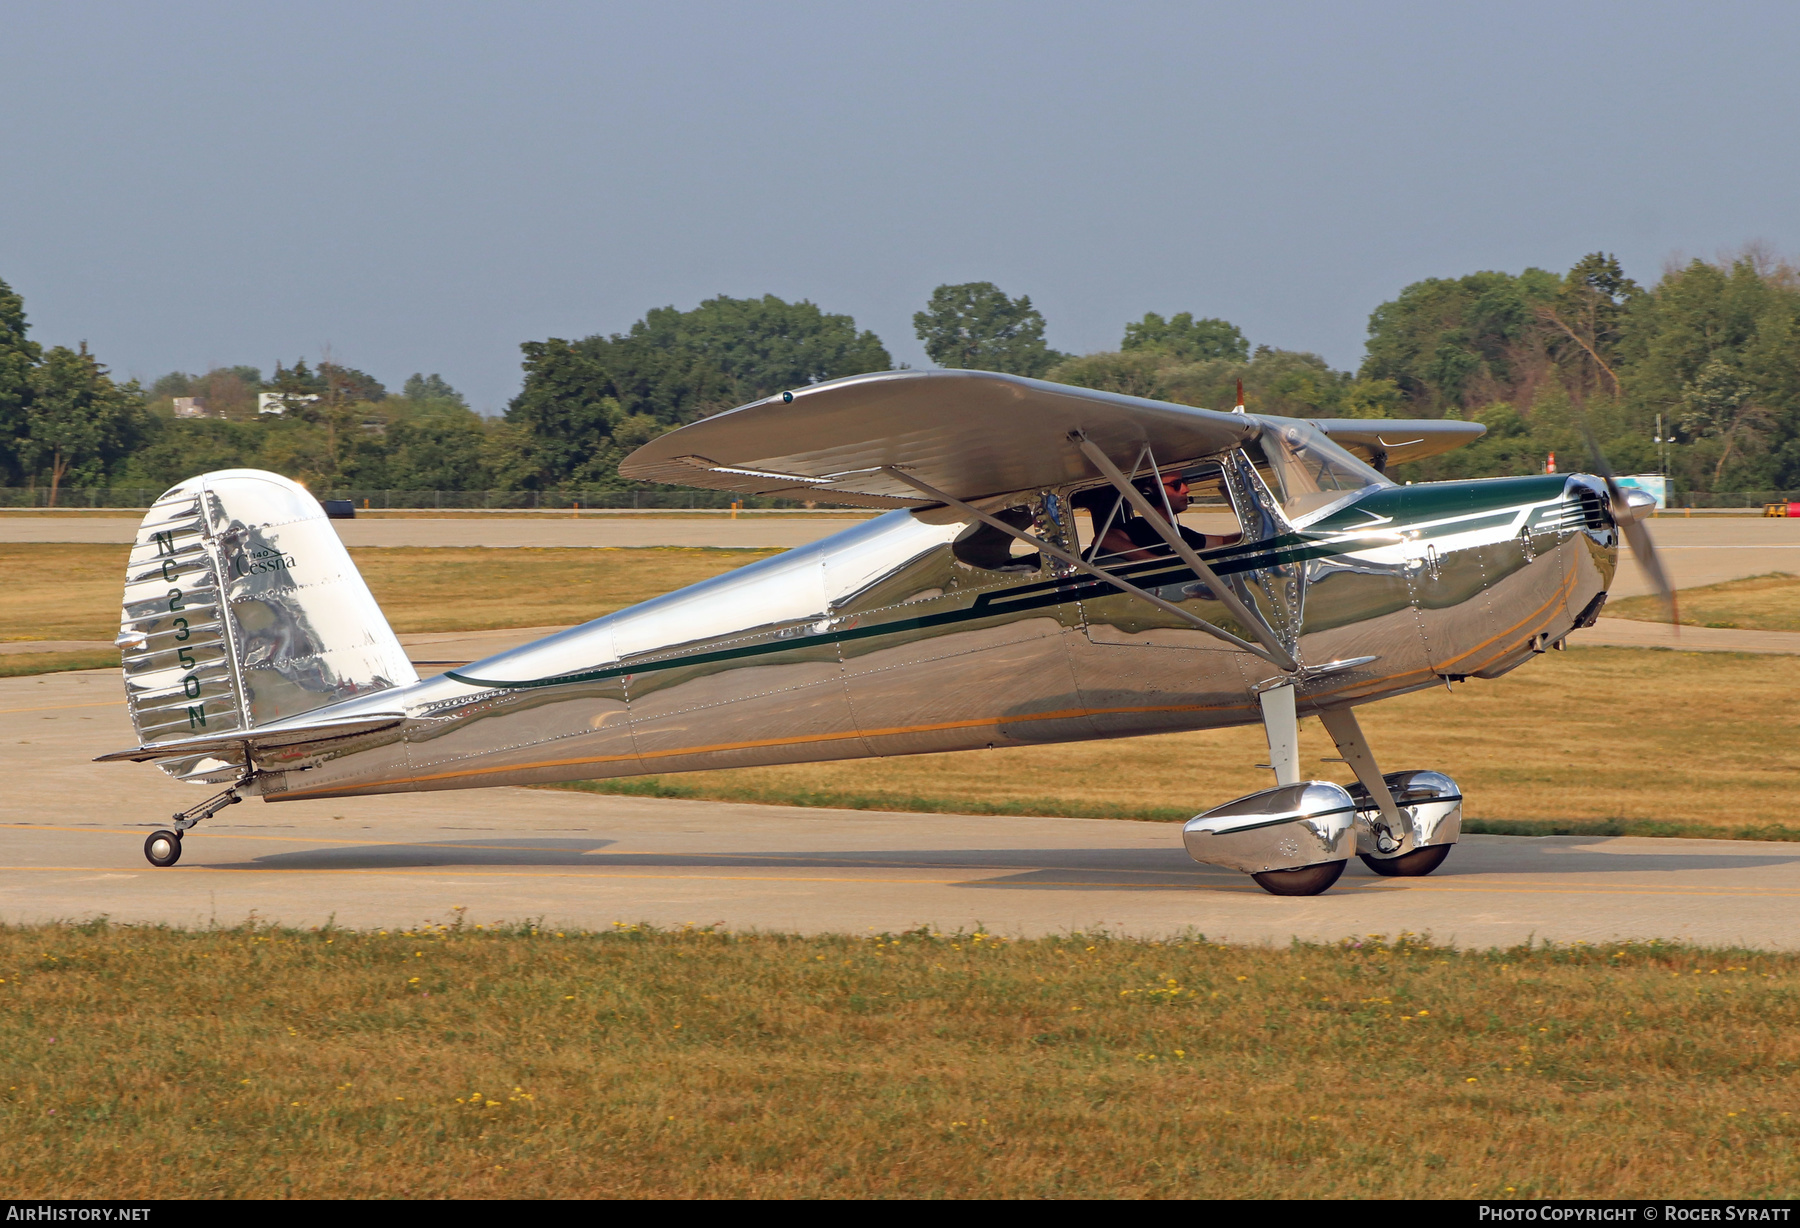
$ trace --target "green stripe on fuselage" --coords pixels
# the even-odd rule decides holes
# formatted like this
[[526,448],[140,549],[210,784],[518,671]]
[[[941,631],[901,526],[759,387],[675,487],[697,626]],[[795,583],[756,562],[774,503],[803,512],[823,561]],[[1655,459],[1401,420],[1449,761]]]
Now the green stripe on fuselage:
[[[1303,530],[1252,543],[1240,543],[1204,552],[1201,557],[1221,577],[1391,544],[1394,532],[1416,526],[1421,540],[1498,526],[1515,517],[1522,508],[1562,497],[1564,474],[1381,488]],[[510,690],[590,682],[675,668],[728,661],[996,617],[1120,592],[1097,578],[1057,578],[981,593],[968,608],[730,648],[682,654],[525,681],[487,680],[448,671],[445,676],[467,685]],[[1192,583],[1199,578],[1178,559],[1163,559],[1112,568],[1122,578],[1147,589]]]

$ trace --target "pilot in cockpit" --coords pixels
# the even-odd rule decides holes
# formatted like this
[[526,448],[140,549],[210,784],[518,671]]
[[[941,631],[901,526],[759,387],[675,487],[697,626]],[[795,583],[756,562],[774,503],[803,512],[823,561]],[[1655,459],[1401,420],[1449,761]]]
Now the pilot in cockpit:
[[[1097,527],[1110,524],[1096,548],[1090,552],[1091,557],[1135,561],[1164,557],[1170,552],[1167,543],[1149,522],[1136,515],[1116,492],[1108,489],[1090,493],[1088,507]],[[1155,478],[1140,479],[1133,484],[1160,515],[1165,508],[1177,518],[1189,506],[1190,494],[1186,477],[1172,470],[1162,475],[1160,485]],[[1240,540],[1241,532],[1225,535],[1201,533],[1179,524],[1178,519],[1175,524],[1184,541],[1197,551],[1231,544]]]

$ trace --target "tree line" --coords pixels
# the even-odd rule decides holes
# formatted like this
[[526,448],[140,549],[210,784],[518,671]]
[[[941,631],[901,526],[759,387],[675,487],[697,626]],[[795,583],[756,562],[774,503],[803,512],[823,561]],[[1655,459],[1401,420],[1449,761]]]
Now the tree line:
[[[1755,248],[1732,258],[1670,265],[1648,289],[1626,276],[1614,256],[1594,252],[1561,275],[1536,268],[1416,281],[1371,313],[1365,356],[1356,372],[1336,370],[1314,353],[1251,344],[1238,327],[1222,319],[1150,312],[1124,325],[1117,349],[1075,356],[1048,347],[1042,313],[989,282],[939,286],[913,323],[928,356],[940,367],[996,370],[1185,404],[1230,409],[1240,382],[1251,410],[1294,416],[1453,417],[1484,422],[1489,432],[1478,444],[1414,466],[1404,476],[1421,479],[1539,472],[1551,451],[1565,453],[1564,469],[1586,465],[1584,431],[1590,431],[1620,471],[1663,471],[1682,492],[1800,489],[1800,270]],[[0,281],[0,485],[164,487],[198,471],[235,466],[270,468],[322,489],[544,491],[573,497],[634,489],[616,471],[623,455],[664,431],[787,388],[895,367],[883,342],[846,315],[775,297],[710,299],[687,311],[657,307],[623,333],[523,343],[523,386],[501,417],[482,418],[438,375],[413,374],[398,392],[331,358],[263,371],[245,366],[165,375],[147,387],[117,382],[87,346],[42,348],[30,339],[21,297]]]

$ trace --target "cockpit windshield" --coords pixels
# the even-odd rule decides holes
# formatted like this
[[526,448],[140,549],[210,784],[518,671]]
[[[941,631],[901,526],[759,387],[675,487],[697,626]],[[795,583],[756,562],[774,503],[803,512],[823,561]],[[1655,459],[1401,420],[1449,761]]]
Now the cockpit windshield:
[[1261,448],[1277,481],[1282,508],[1289,520],[1295,522],[1373,486],[1393,486],[1393,482],[1329,439],[1322,431],[1304,422],[1266,423],[1260,437]]

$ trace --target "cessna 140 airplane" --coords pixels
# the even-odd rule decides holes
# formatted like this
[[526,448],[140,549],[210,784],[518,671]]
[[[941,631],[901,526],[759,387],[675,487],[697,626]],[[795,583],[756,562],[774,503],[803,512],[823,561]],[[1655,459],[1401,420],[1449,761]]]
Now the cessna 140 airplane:
[[[1273,894],[1317,894],[1333,884],[1353,853],[1382,875],[1430,874],[1460,835],[1462,794],[1438,771],[1381,772],[1356,720],[1355,705],[1471,676],[1497,678],[1595,620],[1613,576],[1621,528],[1665,593],[1640,517],[1650,502],[1602,477],[1567,474],[1397,486],[1383,470],[1475,439],[1484,428],[1460,421],[1305,420],[1199,409],[979,371],[902,371],[845,378],[785,392],[673,431],[636,450],[620,467],[629,478],[888,510],[885,514],[820,541],[437,676],[420,680],[314,497],[277,474],[241,469],[204,474],[168,490],[145,517],[130,557],[119,640],[138,747],[101,758],[153,762],[178,779],[228,786],[146,840],[149,861],[173,866],[192,825],[247,796],[274,802],[1098,739],[1256,723],[1265,727],[1276,786],[1201,813],[1182,832],[1193,858],[1246,872]],[[1354,786],[1302,778],[1296,728],[1300,715],[1318,715],[1356,777]],[[1179,526],[1181,483],[1235,514],[1239,532],[1215,538]]]

